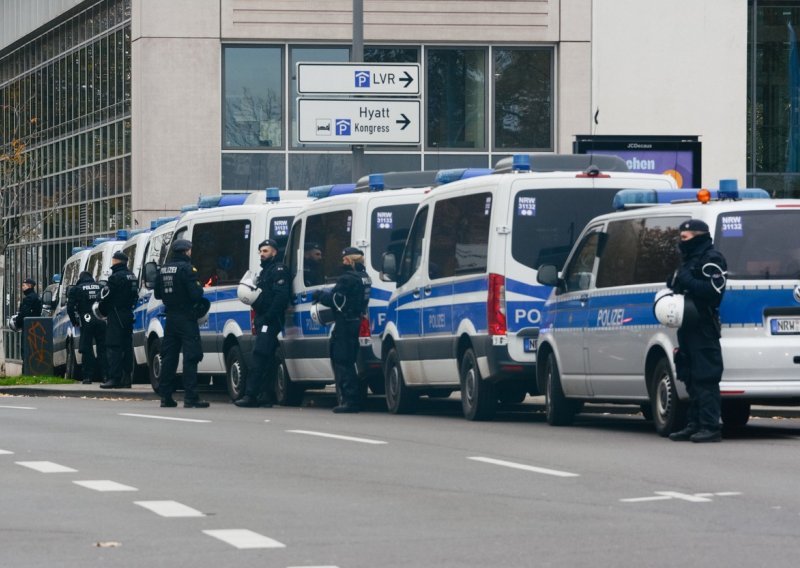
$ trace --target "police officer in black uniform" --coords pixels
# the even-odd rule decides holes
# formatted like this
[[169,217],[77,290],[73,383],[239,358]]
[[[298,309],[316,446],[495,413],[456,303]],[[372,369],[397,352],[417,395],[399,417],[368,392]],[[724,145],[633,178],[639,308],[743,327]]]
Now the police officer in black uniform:
[[138,298],[138,285],[136,276],[127,268],[129,257],[121,251],[113,253],[111,272],[105,289],[101,291],[101,299],[99,303],[99,311],[107,317],[106,335],[107,367],[107,380],[99,386],[102,388],[130,388],[133,368],[133,350],[132,337],[135,305]]
[[364,266],[364,254],[359,248],[347,247],[342,251],[343,263],[343,271],[332,290],[315,291],[311,299],[333,309],[335,318],[335,326],[331,336],[330,349],[337,389],[341,394],[341,403],[332,410],[336,413],[356,413],[360,411],[361,401],[359,381],[355,368],[359,346],[359,330],[361,317],[366,314],[371,290],[371,281]]
[[191,264],[192,241],[178,239],[172,245],[172,259],[159,269],[154,292],[156,298],[163,301],[166,317],[162,347],[162,370],[159,389],[161,400],[161,407],[174,407],[178,405],[173,398],[175,376],[179,355],[183,351],[183,364],[184,408],[208,408],[210,403],[198,399],[197,388],[197,367],[203,356],[198,323],[198,306],[204,303],[207,312],[208,301],[203,302],[203,290],[197,279],[197,270]]
[[[102,286],[95,281],[91,273],[84,271],[79,274],[78,282],[71,288],[68,295],[67,310],[72,325],[80,328],[79,350],[82,356],[82,384],[91,384],[94,379],[101,378],[101,383],[105,374],[106,352],[106,323],[95,315],[92,308],[95,302],[99,302]],[[95,343],[97,348],[97,358],[94,349]]]
[[702,221],[694,219],[681,223],[679,248],[682,255],[682,265],[666,284],[674,291],[685,295],[686,303],[692,302],[697,311],[696,321],[687,321],[686,317],[677,332],[679,347],[675,355],[677,378],[685,383],[690,399],[687,425],[683,430],[673,433],[669,436],[672,441],[691,441],[696,443],[717,442],[722,440],[720,425],[721,400],[719,384],[723,373],[723,366],[720,338],[721,327],[718,309],[725,291],[727,268],[725,259],[713,246],[708,226]]
[[42,312],[42,304],[41,300],[36,292],[35,288],[37,284],[32,278],[26,278],[21,285],[23,296],[17,314],[14,316],[16,329],[20,332],[23,328],[25,317],[40,317]]
[[259,244],[259,252],[261,260],[261,271],[256,285],[262,290],[251,307],[255,312],[254,324],[256,332],[255,344],[253,352],[253,363],[248,372],[245,395],[234,403],[240,407],[271,407],[274,390],[273,380],[276,364],[275,353],[279,343],[278,336],[283,326],[286,311],[290,298],[290,281],[287,268],[277,260],[278,250],[277,242],[271,239],[267,239]]

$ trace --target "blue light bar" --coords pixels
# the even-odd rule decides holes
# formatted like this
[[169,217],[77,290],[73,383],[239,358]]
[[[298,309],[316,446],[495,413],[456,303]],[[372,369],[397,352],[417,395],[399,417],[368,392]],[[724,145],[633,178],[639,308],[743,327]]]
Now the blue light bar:
[[201,196],[198,201],[198,208],[201,209],[213,208],[218,206],[221,199],[223,195],[217,195],[215,196]]
[[85,249],[85,247],[79,246],[71,248],[71,252],[70,255],[73,255],[78,253]]
[[527,172],[531,170],[531,157],[527,154],[515,154],[512,159],[512,171],[519,172]]
[[184,213],[192,211],[198,210],[199,208],[197,204],[189,204],[181,207],[180,210],[181,213]]
[[719,183],[719,199],[737,199],[741,197],[738,190],[738,183],[736,179],[721,179]]
[[436,180],[436,185],[442,185],[456,181],[487,175],[493,174],[495,170],[488,168],[456,168],[454,169],[448,169],[437,171]]
[[58,284],[60,283],[62,279],[62,275],[58,273],[57,273],[52,276],[52,282]]
[[151,230],[159,227],[167,223],[177,219],[179,217],[159,217],[151,222]]
[[119,240],[128,240],[129,236],[129,230],[127,229],[121,229],[116,231],[116,239]]
[[355,183],[348,183],[346,184],[334,184],[331,189],[329,195],[330,196],[349,194],[354,192],[356,185]]
[[265,189],[266,197],[266,202],[280,202],[280,192],[278,187],[269,187]]
[[242,205],[245,201],[249,195],[248,193],[237,193],[233,194],[223,194],[220,198],[217,206],[222,207],[236,205]]
[[111,237],[96,237],[92,242],[92,246],[97,246],[97,245],[116,240],[115,238]]
[[[613,208],[617,210],[632,206],[641,206],[663,204],[667,204],[677,201],[691,201],[700,203],[697,199],[698,189],[657,190],[653,189],[627,189],[617,192],[613,199]],[[765,190],[757,188],[748,188],[735,192],[739,199],[770,199],[770,195]],[[720,195],[723,191],[712,189],[709,192],[712,200],[724,198]],[[729,199],[733,197],[723,197]]]
[[332,185],[322,185],[318,186],[314,186],[309,188],[307,195],[310,198],[323,198],[329,196],[331,191],[334,186]]
[[494,174],[494,170],[490,168],[467,168],[464,172],[461,179],[469,179],[471,178]]
[[369,174],[369,189],[371,192],[384,191],[384,178],[383,174]]

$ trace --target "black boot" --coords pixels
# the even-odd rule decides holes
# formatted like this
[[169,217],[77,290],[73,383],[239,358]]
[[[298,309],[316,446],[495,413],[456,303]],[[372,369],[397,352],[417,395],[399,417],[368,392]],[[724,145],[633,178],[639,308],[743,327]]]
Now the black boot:
[[163,407],[170,408],[175,407],[177,406],[177,402],[170,396],[166,397],[162,397],[160,406]]
[[111,389],[120,388],[119,384],[113,381],[109,380],[107,380],[107,381],[101,384],[99,388],[106,389]]
[[690,437],[691,441],[695,443],[721,442],[722,440],[721,430],[717,429],[713,430],[707,429],[702,429],[697,432]]
[[207,408],[211,405],[209,402],[201,400],[184,400],[184,408]]
[[333,413],[357,413],[361,410],[357,406],[350,404],[344,404],[337,406],[332,409]]
[[256,400],[257,406],[264,408],[273,408],[274,402],[270,396],[264,393],[259,394]]
[[233,402],[238,407],[244,407],[251,408],[259,406],[259,404],[256,398],[250,395],[244,395],[243,397]]
[[132,388],[132,379],[131,374],[127,373],[123,374],[122,380],[118,388]]
[[668,438],[672,441],[689,441],[694,434],[698,432],[699,428],[696,424],[689,423],[685,428],[679,431],[671,433]]

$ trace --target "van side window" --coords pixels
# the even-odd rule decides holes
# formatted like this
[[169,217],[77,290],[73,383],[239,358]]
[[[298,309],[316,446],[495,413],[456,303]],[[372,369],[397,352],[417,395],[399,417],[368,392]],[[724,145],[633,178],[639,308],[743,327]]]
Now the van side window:
[[486,271],[492,200],[491,192],[453,198],[440,201],[435,204],[430,243],[430,251],[428,271],[431,279],[482,273]]
[[162,242],[162,246],[160,254],[160,260],[159,265],[167,263],[171,261],[174,255],[170,245],[174,240],[185,239],[185,236],[188,230],[188,227],[183,227],[173,233],[165,233]]
[[607,231],[608,238],[601,255],[596,284],[598,288],[663,282],[680,265],[680,256],[677,249],[679,226],[686,218],[682,217],[658,217],[613,221],[608,224]]
[[167,231],[151,241],[153,245],[152,250],[153,257],[156,263],[161,266],[165,263],[169,250],[169,246],[173,232],[171,231]]
[[377,208],[372,211],[370,235],[370,260],[373,267],[376,271],[381,271],[383,254],[388,252],[393,254],[399,259],[417,208],[415,204],[394,205]]
[[564,271],[563,277],[565,282],[567,292],[579,291],[588,289],[591,285],[591,278],[598,249],[601,234],[598,230],[586,236],[575,251]]
[[351,245],[352,223],[352,211],[344,210],[308,216],[306,227],[303,270],[306,286],[314,286],[334,281],[342,272],[342,250]]
[[99,252],[91,255],[87,263],[86,271],[92,274],[95,281],[99,281],[101,275],[102,265],[102,254]]
[[290,216],[284,217],[276,217],[271,219],[269,229],[269,238],[275,240],[278,245],[278,253],[277,260],[282,262],[285,255],[287,242],[289,237],[289,231],[294,217]]
[[127,255],[129,259],[127,265],[128,270],[133,272],[135,260],[136,247],[135,243],[121,250],[123,253]]
[[78,260],[71,263],[65,266],[62,278],[62,292],[59,299],[59,304],[63,306],[67,301],[67,295],[66,290],[76,284],[79,274],[78,269],[80,261]]
[[292,226],[285,254],[285,263],[288,267],[292,278],[297,274],[298,264],[298,252],[300,240],[300,236],[302,233],[302,221],[299,221]]
[[428,206],[425,206],[419,211],[414,220],[408,237],[407,244],[402,252],[402,258],[399,262],[397,284],[400,285],[408,281],[417,269],[420,263],[423,251],[422,245],[425,234],[428,212]]
[[249,267],[251,224],[249,220],[231,220],[217,222],[199,223],[194,226],[192,234],[192,263],[197,269],[198,280],[203,287],[237,284]]

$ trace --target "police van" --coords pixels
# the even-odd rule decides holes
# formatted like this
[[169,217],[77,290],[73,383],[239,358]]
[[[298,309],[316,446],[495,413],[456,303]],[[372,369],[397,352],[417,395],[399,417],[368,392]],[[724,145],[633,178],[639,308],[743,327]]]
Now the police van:
[[[435,172],[424,172],[412,180],[398,172],[371,175],[370,188],[365,181],[340,187],[340,193],[317,199],[295,217],[287,249],[286,263],[292,278],[292,298],[281,342],[278,371],[275,383],[277,402],[287,405],[299,405],[307,388],[320,388],[334,381],[329,349],[329,336],[333,327],[320,324],[312,318],[312,295],[314,291],[333,285],[342,271],[342,249],[353,246],[365,252],[365,268],[372,281],[368,318],[363,318],[360,330],[360,349],[357,366],[364,389],[368,384],[373,392],[382,393],[383,387],[379,342],[372,342],[372,336],[379,337],[385,325],[386,305],[395,284],[379,280],[383,252],[401,250],[418,204],[428,187],[385,190],[387,178],[391,187],[401,187],[404,181],[434,184]],[[318,188],[311,188],[309,195],[319,196]]]
[[[381,336],[387,408],[394,413],[414,412],[419,395],[446,396],[460,388],[464,416],[470,420],[491,419],[499,402],[521,402],[528,393],[536,394],[535,368],[542,308],[551,288],[536,284],[537,267],[550,262],[560,266],[587,220],[611,209],[613,197],[621,188],[675,190],[676,182],[668,176],[630,173],[619,158],[607,158],[608,170],[601,170],[594,164],[582,171],[546,171],[548,156],[514,155],[515,173],[500,173],[459,181],[431,189],[421,201],[402,254],[385,256],[384,279],[396,281],[396,288],[389,299],[385,327]],[[569,169],[570,156],[553,156],[558,168]],[[586,156],[574,156],[584,168]]]
[[[282,255],[293,219],[306,202],[301,192],[282,192],[270,187],[266,202],[263,194],[228,194],[201,201],[199,210],[184,212],[171,228],[169,240],[162,237],[158,261],[153,253],[148,254],[147,261],[154,260],[158,266],[170,261],[169,242],[179,239],[192,240],[192,264],[197,270],[197,277],[211,306],[207,321],[199,328],[204,358],[198,365],[198,374],[207,377],[225,377],[229,395],[234,401],[244,393],[247,369],[251,363],[253,318],[250,308],[237,298],[237,286],[246,272],[260,270],[258,244],[268,237],[277,241]],[[145,343],[151,384],[156,391],[160,382],[161,362],[160,346],[163,335],[163,303],[149,293],[145,318]],[[157,228],[150,239],[150,246],[156,248],[155,238],[168,232],[159,233]]]
[[[151,235],[151,229],[128,230],[118,231],[118,236],[128,237],[120,249],[128,258],[127,268],[139,279],[139,296],[134,311],[134,333],[141,339],[143,327],[136,325],[138,317],[143,322],[144,314],[142,310],[143,298],[147,291],[141,284],[141,268],[144,264],[145,250]],[[147,368],[143,350],[140,345],[140,359],[135,356],[133,381],[139,382],[147,379]],[[151,226],[155,226],[154,222]]]
[[79,379],[80,354],[77,350],[79,333],[78,328],[73,328],[67,312],[68,291],[77,283],[80,273],[84,271],[92,247],[74,247],[71,255],[67,260],[63,268],[58,297],[58,302],[53,314],[53,366],[57,369],[63,368],[65,378],[72,379]]
[[[724,368],[721,385],[723,423],[739,427],[747,422],[751,404],[795,404],[800,402],[800,234],[800,200],[738,199],[744,197],[769,197],[763,190],[738,190],[732,180],[722,183],[718,195],[724,199],[712,201],[708,192],[699,192],[700,200],[633,209],[598,217],[587,224],[560,273],[555,266],[540,267],[539,282],[555,287],[547,302],[540,337],[537,379],[540,390],[545,393],[547,418],[550,425],[569,425],[584,401],[641,404],[644,416],[653,420],[656,431],[665,436],[684,427],[687,396],[683,383],[676,382],[672,353],[677,344],[676,330],[660,324],[653,313],[654,296],[681,262],[676,246],[681,222],[697,218],[708,224],[715,246],[728,261],[727,286],[720,308],[721,340]],[[640,192],[619,195],[618,203],[653,201]]]

